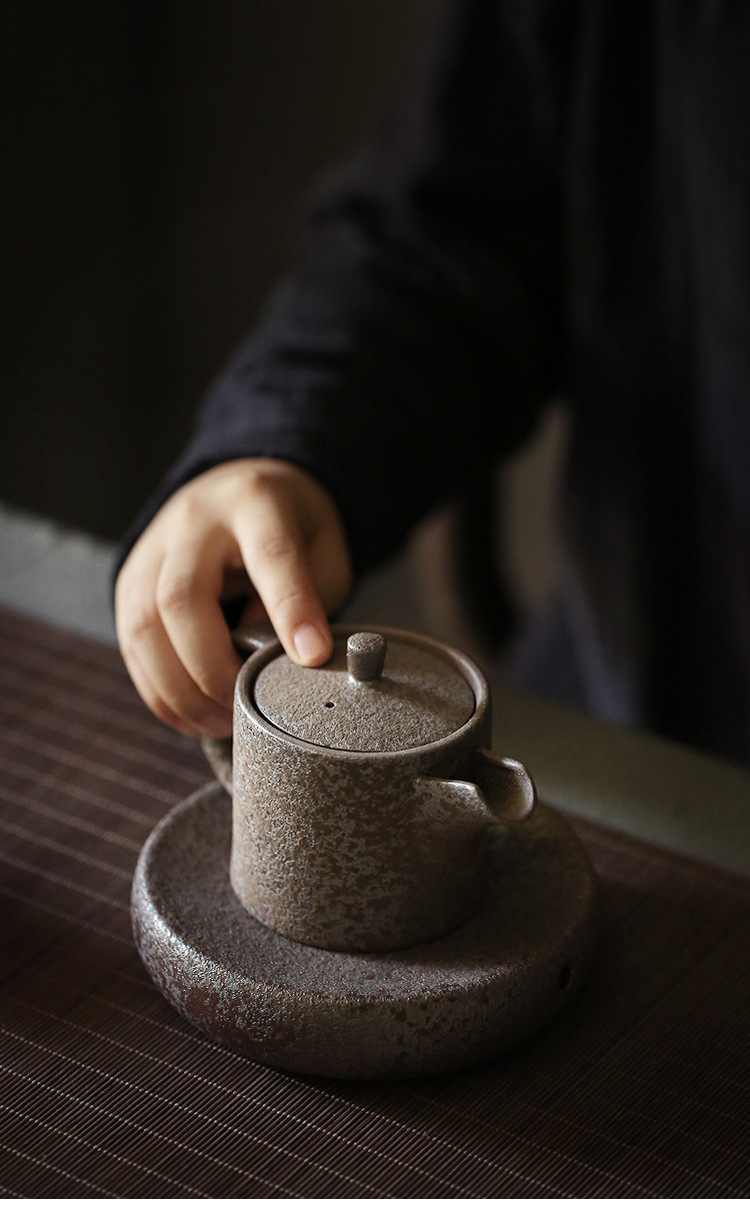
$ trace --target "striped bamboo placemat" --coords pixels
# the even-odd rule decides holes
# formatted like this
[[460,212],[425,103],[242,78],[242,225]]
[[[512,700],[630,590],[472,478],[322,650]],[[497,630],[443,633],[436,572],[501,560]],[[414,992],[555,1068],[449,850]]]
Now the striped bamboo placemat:
[[577,824],[601,877],[605,926],[599,958],[583,993],[564,1017],[529,1044],[488,1066],[441,1078],[395,1083],[345,1083],[299,1077],[270,1070],[216,1046],[181,1019],[151,987],[130,938],[129,885],[140,846],[162,813],[208,780],[206,766],[195,746],[153,721],[132,692],[116,651],[4,612],[0,617],[0,1195],[27,1197],[330,1197],[734,1197],[750,1195],[750,883],[594,826]]

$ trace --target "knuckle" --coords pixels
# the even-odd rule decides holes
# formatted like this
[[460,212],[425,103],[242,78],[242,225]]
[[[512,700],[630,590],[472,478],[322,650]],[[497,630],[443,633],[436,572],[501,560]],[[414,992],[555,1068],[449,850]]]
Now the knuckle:
[[279,534],[262,536],[258,543],[258,555],[264,562],[275,563],[287,561],[296,555],[296,546],[289,535]]
[[275,596],[272,604],[274,613],[277,617],[282,616],[289,622],[298,616],[302,618],[306,617],[307,612],[306,608],[309,603],[309,595],[298,587],[291,587],[285,591]]
[[155,603],[147,603],[141,602],[133,605],[126,611],[122,611],[117,621],[118,627],[118,638],[124,655],[139,647],[141,641],[153,631],[158,625],[158,613]]
[[206,518],[206,507],[202,496],[194,485],[187,485],[188,490],[181,496],[174,498],[174,509],[175,517],[179,524],[181,531],[193,533],[203,526]]
[[264,465],[260,464],[252,467],[246,473],[247,478],[246,482],[249,489],[261,495],[277,495],[279,477],[277,472]]
[[157,585],[156,596],[156,602],[159,612],[163,615],[172,615],[181,614],[190,609],[194,603],[197,595],[197,578],[193,572],[169,575],[160,579]]

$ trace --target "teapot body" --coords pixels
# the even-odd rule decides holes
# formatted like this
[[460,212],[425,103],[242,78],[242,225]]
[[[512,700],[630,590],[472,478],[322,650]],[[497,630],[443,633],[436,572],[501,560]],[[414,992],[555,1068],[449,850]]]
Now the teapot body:
[[399,949],[439,937],[465,920],[475,908],[483,890],[484,840],[492,818],[483,810],[431,792],[431,779],[447,780],[470,769],[473,752],[490,741],[489,703],[483,678],[477,681],[475,712],[461,729],[440,741],[401,752],[351,752],[318,745],[286,735],[261,715],[253,701],[252,686],[265,653],[260,652],[246,663],[238,679],[235,697],[233,803],[233,834],[230,878],[239,901],[260,921],[292,939],[332,950],[373,951]]

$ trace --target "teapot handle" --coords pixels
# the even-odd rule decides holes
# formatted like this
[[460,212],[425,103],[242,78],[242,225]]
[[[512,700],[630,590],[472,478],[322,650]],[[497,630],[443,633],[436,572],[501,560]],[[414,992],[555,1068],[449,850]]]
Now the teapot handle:
[[[232,737],[219,738],[204,736],[200,739],[203,751],[215,775],[231,796],[233,790]],[[269,625],[254,627],[238,627],[232,631],[231,636],[235,647],[242,654],[249,655],[275,642],[277,637]]]
[[443,804],[452,803],[459,809],[472,809],[484,816],[489,815],[500,822],[519,822],[528,818],[534,810],[537,798],[533,779],[523,764],[513,759],[499,756],[488,750],[480,748],[474,756],[470,780],[436,778],[428,776],[417,779],[417,785],[425,793],[436,796]]

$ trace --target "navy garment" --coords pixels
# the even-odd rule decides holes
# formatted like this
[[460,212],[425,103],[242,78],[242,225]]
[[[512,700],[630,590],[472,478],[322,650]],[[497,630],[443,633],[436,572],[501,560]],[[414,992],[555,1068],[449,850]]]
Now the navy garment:
[[745,761],[750,757],[750,582],[748,565],[750,434],[750,5],[742,0],[467,0],[444,6],[399,97],[367,147],[329,184],[313,211],[306,261],[277,296],[260,331],[242,348],[204,402],[193,442],[139,522],[140,527],[176,486],[217,462],[246,455],[278,456],[298,462],[328,485],[340,505],[359,571],[385,558],[432,505],[464,488],[525,439],[550,395],[561,394],[571,403],[572,430],[563,509],[568,571],[542,640],[526,660],[525,677],[537,690],[553,689],[564,664],[581,703],[610,718],[641,725]]

